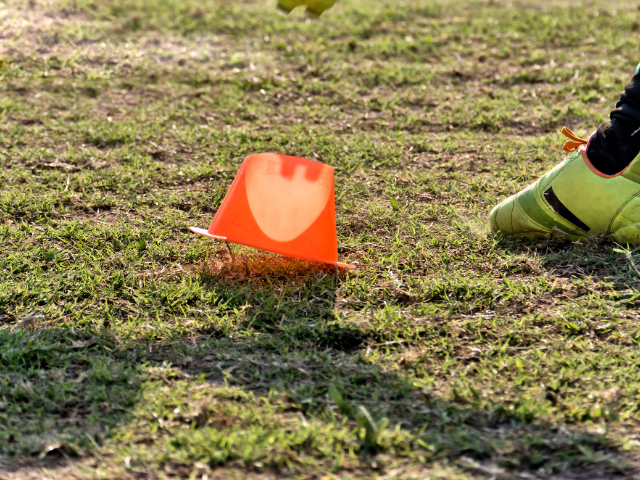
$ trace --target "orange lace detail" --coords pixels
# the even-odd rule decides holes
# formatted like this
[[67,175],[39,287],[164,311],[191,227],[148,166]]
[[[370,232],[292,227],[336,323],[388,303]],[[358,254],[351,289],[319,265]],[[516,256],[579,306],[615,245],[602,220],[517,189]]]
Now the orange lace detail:
[[564,143],[562,147],[564,151],[569,153],[574,151],[582,145],[587,145],[588,141],[580,138],[576,135],[567,127],[563,127],[561,133],[570,139]]

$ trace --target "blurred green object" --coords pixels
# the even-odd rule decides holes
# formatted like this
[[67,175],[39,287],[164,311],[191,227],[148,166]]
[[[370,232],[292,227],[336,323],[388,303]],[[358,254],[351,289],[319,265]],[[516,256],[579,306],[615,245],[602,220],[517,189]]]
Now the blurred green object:
[[332,7],[336,2],[336,0],[278,0],[278,8],[279,8],[287,13],[289,13],[295,8],[299,6],[307,6],[307,12],[315,16],[319,16],[326,10]]

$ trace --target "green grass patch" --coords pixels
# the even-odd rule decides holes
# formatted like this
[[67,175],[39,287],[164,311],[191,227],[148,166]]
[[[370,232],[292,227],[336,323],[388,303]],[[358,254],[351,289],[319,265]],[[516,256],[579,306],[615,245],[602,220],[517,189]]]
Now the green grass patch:
[[[0,11],[0,249],[0,478],[224,478],[610,478],[637,474],[640,343],[637,253],[604,240],[587,243],[512,240],[488,235],[485,218],[494,204],[527,185],[563,158],[559,130],[564,124],[584,136],[605,119],[637,63],[637,5],[596,1],[588,6],[529,2],[344,0],[313,22],[298,12],[282,17],[271,2],[54,0],[29,2],[8,0]],[[235,264],[225,247],[189,233],[189,225],[209,225],[245,155],[270,151],[306,157],[336,167],[337,227],[341,260],[359,265],[351,273],[234,246]]]

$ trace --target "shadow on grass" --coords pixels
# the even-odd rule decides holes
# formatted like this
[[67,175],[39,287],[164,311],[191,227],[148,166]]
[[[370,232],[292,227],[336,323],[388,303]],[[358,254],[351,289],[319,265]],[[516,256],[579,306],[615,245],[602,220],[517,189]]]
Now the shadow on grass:
[[294,326],[303,337],[307,336],[304,332],[322,329],[335,319],[334,308],[337,284],[345,274],[333,266],[269,254],[238,255],[232,262],[223,257],[217,257],[205,263],[201,268],[201,280],[216,291],[224,291],[227,298],[232,298],[234,304],[240,306],[242,322],[233,326],[233,330],[249,330],[262,333],[274,333]]
[[538,239],[512,238],[506,237],[499,240],[499,248],[506,253],[514,254],[520,256],[511,263],[503,266],[505,273],[516,273],[533,274],[545,272],[564,278],[592,278],[596,281],[602,281],[614,284],[621,287],[630,286],[638,283],[638,274],[633,269],[629,256],[622,252],[627,251],[634,256],[633,247],[619,245],[609,239],[584,240],[579,242],[557,239]]
[[124,338],[105,330],[26,327],[0,330],[0,422],[7,427],[0,430],[0,449],[6,458],[32,456],[35,465],[60,466],[59,475],[67,477],[71,458],[97,456],[94,462],[84,462],[90,469],[102,468],[113,477],[145,478],[160,469],[178,478],[222,466],[248,472],[313,475],[343,471],[363,476],[385,474],[401,465],[418,470],[436,462],[458,462],[466,471],[483,476],[507,475],[509,471],[534,472],[543,479],[555,471],[572,478],[588,472],[589,478],[606,478],[625,468],[625,456],[606,434],[590,434],[562,425],[552,425],[536,420],[534,409],[515,409],[509,400],[496,401],[490,409],[478,396],[448,395],[419,381],[409,361],[393,367],[371,352],[396,348],[382,345],[367,325],[351,323],[335,315],[336,288],[342,277],[332,268],[268,255],[237,258],[233,263],[213,261],[200,272],[200,281],[213,290],[224,291],[237,323],[233,327],[226,323],[198,326],[199,335],[165,341]]

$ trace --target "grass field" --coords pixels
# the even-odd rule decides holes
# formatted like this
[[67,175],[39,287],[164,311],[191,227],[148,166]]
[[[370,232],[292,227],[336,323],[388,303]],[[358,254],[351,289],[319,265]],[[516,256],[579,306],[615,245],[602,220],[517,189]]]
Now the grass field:
[[[640,476],[640,300],[637,252],[607,241],[509,240],[488,234],[485,220],[492,205],[530,183],[563,158],[561,128],[564,124],[585,137],[605,119],[638,62],[639,2],[343,0],[317,20],[308,21],[301,11],[281,17],[272,1],[156,0],[0,0],[0,421],[0,479],[80,478],[299,479],[607,479]],[[238,263],[232,263],[224,246],[190,233],[189,225],[208,226],[245,155],[268,150],[326,162],[336,168],[336,205],[340,260],[359,265],[352,273],[235,246]]]

